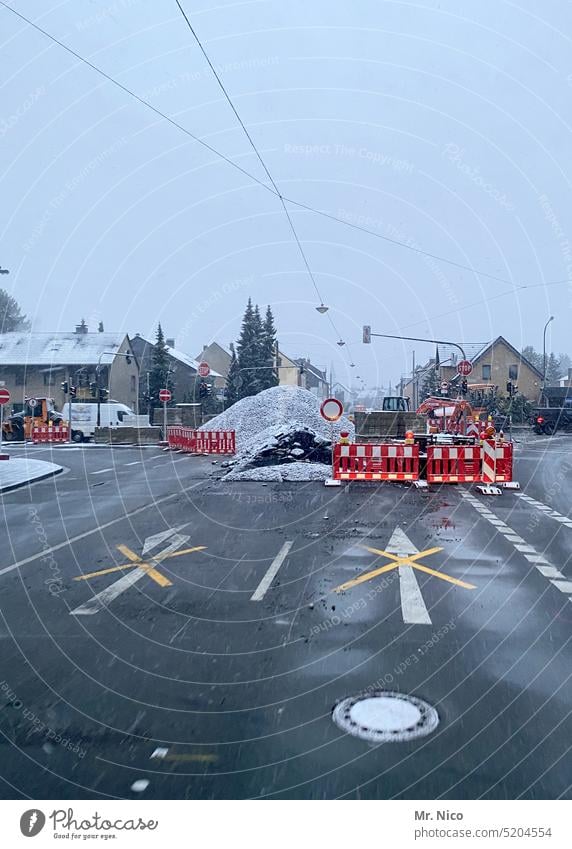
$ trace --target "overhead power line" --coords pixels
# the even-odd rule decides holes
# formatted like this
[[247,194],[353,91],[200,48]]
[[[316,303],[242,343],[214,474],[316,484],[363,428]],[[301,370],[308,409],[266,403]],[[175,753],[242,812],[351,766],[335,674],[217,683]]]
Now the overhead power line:
[[[2,6],[114,85],[159,116],[251,180],[279,198],[283,206],[287,203],[338,223],[355,230],[363,232],[393,245],[435,260],[478,276],[506,284],[516,291],[522,287],[515,287],[513,281],[487,272],[467,264],[462,263],[384,235],[373,230],[284,195],[278,189],[245,128],[246,133],[258,156],[271,183],[270,186],[217,149],[194,134],[185,127],[124,85],[34,22],[5,2],[0,0]],[[526,287],[552,285],[572,281],[568,280],[526,285]],[[292,230],[293,224],[287,212],[289,222]]]
[[[179,0],[175,0],[180,12],[211,70],[222,92],[266,174],[280,201],[303,262],[321,304],[323,300],[307,257],[281,192],[246,126],[243,121],[230,96],[221,78],[213,64],[190,20]],[[335,329],[332,318],[328,316]]]

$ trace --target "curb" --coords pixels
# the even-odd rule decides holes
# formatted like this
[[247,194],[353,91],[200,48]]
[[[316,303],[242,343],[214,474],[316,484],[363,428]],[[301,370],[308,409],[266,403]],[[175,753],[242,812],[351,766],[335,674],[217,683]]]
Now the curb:
[[35,483],[60,474],[64,471],[64,467],[60,467],[56,470],[53,470],[33,478],[16,483],[8,484],[5,486],[0,486],[0,495],[20,488],[25,486],[29,486]]

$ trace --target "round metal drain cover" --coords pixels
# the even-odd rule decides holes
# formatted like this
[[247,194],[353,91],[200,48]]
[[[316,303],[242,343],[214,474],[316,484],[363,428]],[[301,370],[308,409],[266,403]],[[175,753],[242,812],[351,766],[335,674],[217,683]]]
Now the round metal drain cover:
[[417,697],[396,692],[379,690],[365,692],[343,700],[336,705],[333,712],[333,720],[339,728],[352,735],[371,742],[403,742],[430,734],[439,725],[439,717],[437,711],[427,703]]

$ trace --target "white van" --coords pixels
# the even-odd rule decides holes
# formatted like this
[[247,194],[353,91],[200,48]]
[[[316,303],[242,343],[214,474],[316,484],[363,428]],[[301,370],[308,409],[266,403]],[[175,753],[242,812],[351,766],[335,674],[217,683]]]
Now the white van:
[[[72,441],[77,442],[93,438],[97,422],[97,413],[98,407],[97,403],[82,403],[72,402],[71,410]],[[121,426],[125,417],[134,415],[133,410],[124,404],[113,401],[100,404],[100,427],[114,428]]]

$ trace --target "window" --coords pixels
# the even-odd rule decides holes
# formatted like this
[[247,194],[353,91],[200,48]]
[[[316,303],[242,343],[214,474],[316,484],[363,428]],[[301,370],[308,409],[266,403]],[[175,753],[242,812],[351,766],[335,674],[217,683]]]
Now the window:
[[490,380],[491,378],[491,365],[489,364],[483,364],[482,367],[482,379],[485,380]]
[[509,380],[517,380],[518,378],[518,366],[517,364],[513,364],[509,366],[508,374]]
[[23,370],[18,370],[15,374],[15,385],[19,386],[23,386],[25,383],[25,375]]
[[135,375],[131,375],[130,379],[131,391],[133,394],[136,390],[136,377]]

